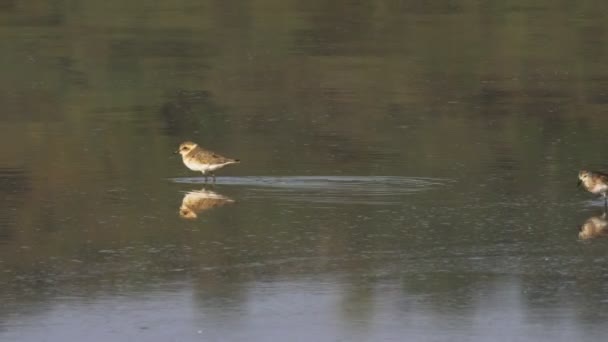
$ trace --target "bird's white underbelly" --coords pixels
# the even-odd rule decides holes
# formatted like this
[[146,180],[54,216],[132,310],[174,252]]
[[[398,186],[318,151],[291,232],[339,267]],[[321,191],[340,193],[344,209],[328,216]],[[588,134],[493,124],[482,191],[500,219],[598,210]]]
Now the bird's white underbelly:
[[595,194],[607,192],[608,190],[608,186],[604,184],[596,184],[596,185],[592,187],[589,191]]
[[194,171],[199,171],[204,173],[211,172],[220,168],[224,166],[229,163],[215,164],[206,164],[195,162],[188,160],[187,160],[183,163],[190,169]]

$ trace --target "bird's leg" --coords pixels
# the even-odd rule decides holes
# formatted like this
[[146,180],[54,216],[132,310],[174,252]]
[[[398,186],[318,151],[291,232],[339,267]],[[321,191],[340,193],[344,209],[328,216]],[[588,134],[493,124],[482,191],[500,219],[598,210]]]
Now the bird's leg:
[[204,182],[206,184],[208,180],[208,177],[206,173],[203,173],[204,179],[205,179]]
[[604,212],[605,214],[608,210],[608,201],[607,194],[605,193],[603,193],[604,201]]
[[214,173],[211,173],[211,175],[213,179],[213,182],[215,185],[216,181],[216,177]]

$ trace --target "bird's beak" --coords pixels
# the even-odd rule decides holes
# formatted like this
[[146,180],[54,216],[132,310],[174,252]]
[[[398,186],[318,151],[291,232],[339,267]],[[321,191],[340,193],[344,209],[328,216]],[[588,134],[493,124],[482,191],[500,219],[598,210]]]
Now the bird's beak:
[[[174,154],[179,154],[180,152],[181,151],[177,150],[172,153]],[[579,180],[579,182],[580,182],[580,181]]]
[[580,187],[581,183],[582,185],[582,181],[580,178],[577,183],[577,187]]

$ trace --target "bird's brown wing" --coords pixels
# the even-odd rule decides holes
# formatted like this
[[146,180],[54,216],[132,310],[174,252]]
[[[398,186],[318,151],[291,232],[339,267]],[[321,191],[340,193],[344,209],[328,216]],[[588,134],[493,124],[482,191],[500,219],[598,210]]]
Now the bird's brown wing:
[[234,160],[222,156],[218,154],[208,150],[205,150],[201,148],[199,148],[194,156],[195,159],[202,163],[209,164],[221,164],[232,161]]
[[228,158],[222,156],[215,153],[212,153],[212,156],[216,163],[222,164],[224,163],[233,162],[236,160]]
[[608,183],[608,174],[600,172],[594,172],[596,175],[602,182],[607,183]]

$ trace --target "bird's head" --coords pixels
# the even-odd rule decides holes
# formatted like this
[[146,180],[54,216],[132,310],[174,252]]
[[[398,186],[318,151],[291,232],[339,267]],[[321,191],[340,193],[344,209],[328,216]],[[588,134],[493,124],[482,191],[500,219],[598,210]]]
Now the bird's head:
[[585,170],[580,170],[578,175],[578,179],[577,186],[579,186],[589,178],[591,174],[589,171]]
[[189,141],[187,141],[180,144],[178,151],[175,152],[178,153],[182,155],[182,156],[187,154],[191,151],[197,147],[197,144],[193,142]]

